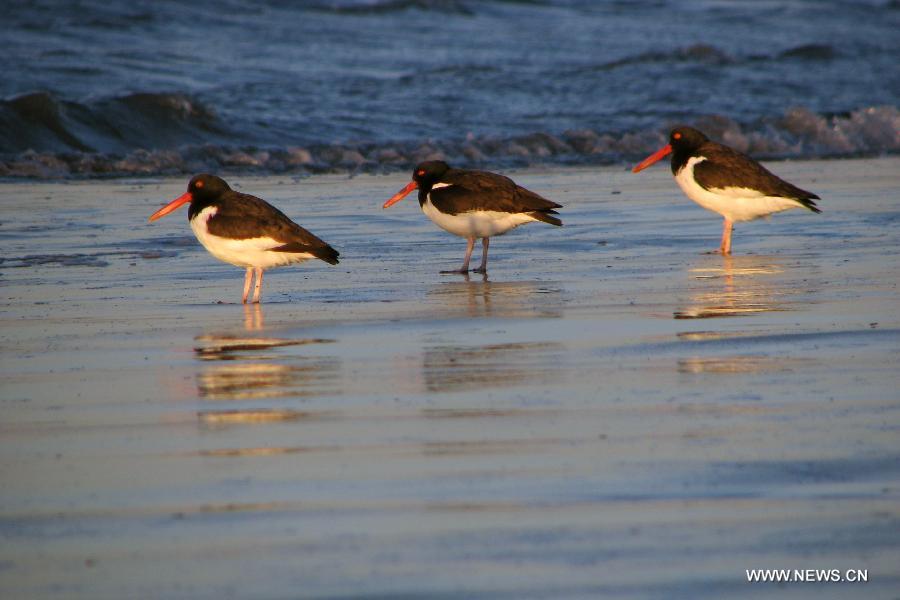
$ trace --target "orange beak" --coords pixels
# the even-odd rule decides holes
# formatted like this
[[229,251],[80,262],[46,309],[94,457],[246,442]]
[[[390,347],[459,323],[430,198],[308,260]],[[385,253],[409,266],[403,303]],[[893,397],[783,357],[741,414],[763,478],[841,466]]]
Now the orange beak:
[[665,146],[646,158],[632,169],[632,173],[636,173],[655,163],[672,152],[672,148],[670,144],[666,144]]
[[400,201],[401,200],[418,187],[417,183],[414,181],[412,181],[408,184],[401,190],[384,203],[383,208],[385,209]]
[[156,220],[172,212],[182,205],[193,200],[191,192],[186,192],[186,193],[172,201],[157,211],[149,217],[149,222]]

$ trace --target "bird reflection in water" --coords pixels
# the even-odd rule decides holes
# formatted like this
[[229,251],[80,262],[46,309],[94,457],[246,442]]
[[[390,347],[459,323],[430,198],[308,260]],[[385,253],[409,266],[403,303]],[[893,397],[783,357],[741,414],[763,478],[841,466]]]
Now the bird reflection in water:
[[440,309],[444,315],[453,316],[460,310],[466,317],[518,317],[557,318],[561,317],[562,289],[554,282],[515,281],[501,282],[491,282],[486,273],[472,281],[468,274],[464,274],[464,281],[451,281],[438,284],[428,291],[428,296],[439,301],[442,305]]
[[244,309],[244,322],[245,330],[249,332],[254,331],[262,331],[264,324],[262,309],[259,303],[255,303],[253,304],[246,304],[242,305]]
[[778,275],[785,272],[773,256],[717,256],[706,258],[704,263],[690,270],[693,280],[690,300],[687,306],[674,312],[674,319],[698,319],[743,316],[767,312],[789,310],[784,297],[792,291]]
[[303,397],[336,393],[340,372],[340,360],[330,356],[305,356],[289,351],[274,351],[274,349],[331,343],[335,340],[316,338],[289,338],[261,335],[264,331],[262,308],[258,305],[244,306],[244,332],[215,332],[195,337],[195,355],[202,365],[197,375],[198,397],[209,400],[238,400],[283,397]]
[[[770,312],[791,310],[795,302],[790,296],[804,292],[796,288],[796,278],[773,256],[717,256],[703,258],[704,262],[690,270],[692,277],[692,293],[690,302],[686,307],[674,312],[674,319],[701,319],[746,316]],[[688,375],[729,375],[785,372],[807,367],[812,361],[805,357],[758,355],[724,355],[717,353],[713,356],[695,356],[677,359],[677,372]],[[746,331],[709,330],[677,333],[678,339],[685,342],[706,342],[728,338],[739,339],[748,335]]]
[[772,356],[759,356],[745,355],[743,356],[709,357],[694,357],[683,359],[679,359],[677,369],[679,373],[690,374],[723,374],[760,373],[792,372],[816,363],[813,359],[798,357]]

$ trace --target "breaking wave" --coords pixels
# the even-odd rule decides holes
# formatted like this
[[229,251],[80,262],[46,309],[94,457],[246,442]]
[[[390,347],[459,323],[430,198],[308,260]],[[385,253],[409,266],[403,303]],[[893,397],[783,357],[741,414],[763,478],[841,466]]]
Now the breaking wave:
[[182,174],[205,170],[238,170],[268,173],[360,172],[406,169],[423,158],[442,157],[456,164],[488,168],[550,164],[593,164],[631,161],[656,148],[676,121],[697,125],[714,137],[760,158],[861,156],[898,152],[900,81],[895,64],[900,48],[896,32],[897,0],[792,2],[774,9],[766,3],[717,2],[671,10],[673,2],[656,0],[345,0],[114,3],[102,0],[76,2],[12,2],[0,31],[8,67],[0,81],[0,177],[50,178]]
[[47,92],[34,92],[0,102],[0,148],[5,153],[19,153],[31,150],[57,152],[126,152],[135,148],[176,146],[191,136],[202,135],[206,137],[224,134],[212,110],[183,94],[135,93],[87,104],[59,99]]
[[[271,147],[216,142],[178,145],[178,141],[202,131],[205,139],[226,137],[211,111],[184,96],[136,94],[115,100],[117,115],[90,118],[76,105],[55,101],[46,94],[37,94],[4,103],[4,111],[26,109],[24,118],[33,124],[28,139],[42,141],[43,151],[22,148],[0,157],[0,177],[53,178],[188,174],[204,171],[245,171],[268,173],[378,172],[410,168],[422,160],[441,159],[465,167],[518,167],[539,164],[611,164],[635,160],[658,148],[665,141],[667,129],[624,132],[607,132],[590,129],[569,130],[559,133],[538,132],[512,137],[469,136],[464,139],[433,139],[410,141]],[[900,110],[893,106],[865,107],[845,114],[821,115],[799,106],[775,117],[744,124],[720,115],[699,117],[691,122],[711,137],[757,158],[828,158],[900,153]],[[163,149],[132,148],[151,139],[163,145]],[[93,151],[96,146],[128,148],[124,151]],[[115,121],[116,117],[131,120],[127,127]],[[86,129],[92,121],[95,129]]]

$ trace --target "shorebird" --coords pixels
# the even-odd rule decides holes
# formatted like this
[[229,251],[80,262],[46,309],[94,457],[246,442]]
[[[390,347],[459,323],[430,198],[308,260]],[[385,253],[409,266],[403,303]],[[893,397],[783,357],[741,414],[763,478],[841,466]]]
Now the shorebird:
[[699,130],[685,126],[678,126],[670,132],[669,143],[634,167],[632,171],[637,173],[671,153],[671,169],[679,186],[688,197],[702,207],[724,216],[723,232],[718,254],[731,254],[731,239],[734,222],[752,220],[794,208],[805,208],[816,213],[821,212],[813,200],[820,200],[817,195],[799,188],[781,179],[747,156],[727,146],[713,142]]
[[459,269],[446,271],[441,273],[467,273],[476,238],[481,238],[483,249],[481,265],[472,272],[486,273],[490,238],[502,234],[525,223],[540,221],[557,226],[562,226],[561,220],[555,216],[562,206],[520,186],[507,177],[486,171],[456,169],[441,161],[426,161],[416,166],[413,172],[412,181],[385,203],[382,208],[387,208],[401,200],[417,188],[420,207],[427,217],[444,230],[467,239],[467,248],[463,264]]
[[224,180],[214,175],[198,174],[190,180],[187,192],[169,203],[148,218],[151,222],[172,212],[185,203],[190,203],[188,215],[190,225],[198,240],[213,256],[223,261],[246,269],[242,302],[246,304],[254,273],[257,275],[252,303],[259,303],[264,269],[301,262],[315,257],[333,265],[338,263],[339,253],[325,242],[292,221],[280,211],[260,198],[232,190]]

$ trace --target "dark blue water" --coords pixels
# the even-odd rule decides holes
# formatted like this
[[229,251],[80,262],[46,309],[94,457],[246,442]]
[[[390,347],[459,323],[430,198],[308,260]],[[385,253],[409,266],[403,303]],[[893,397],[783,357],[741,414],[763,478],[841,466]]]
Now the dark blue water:
[[406,169],[422,158],[440,156],[460,165],[501,167],[537,164],[607,163],[633,160],[657,148],[666,129],[678,121],[698,125],[714,137],[759,157],[829,157],[900,152],[900,3],[896,0],[811,0],[735,2],[708,0],[325,0],[305,2],[225,0],[218,2],[80,0],[17,2],[5,7],[0,34],[0,176],[54,177],[149,174],[242,169],[270,172]]

